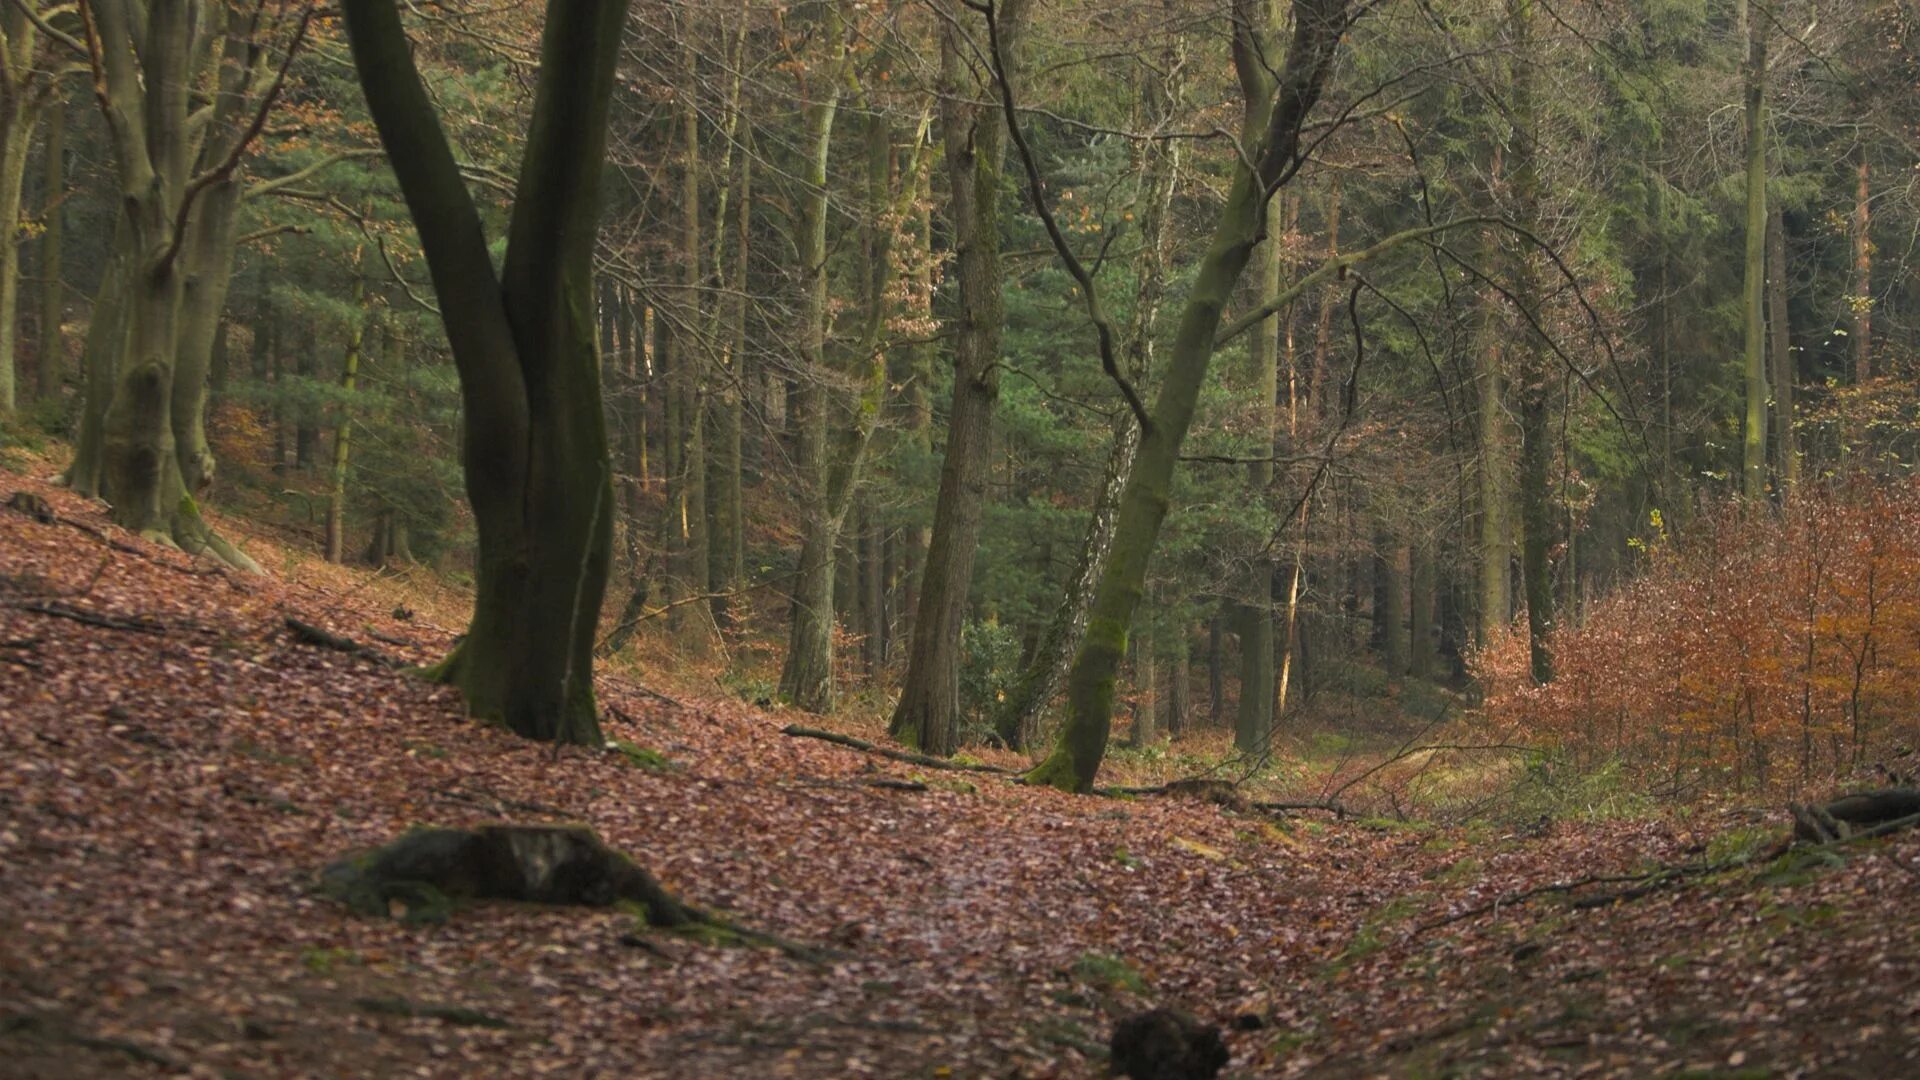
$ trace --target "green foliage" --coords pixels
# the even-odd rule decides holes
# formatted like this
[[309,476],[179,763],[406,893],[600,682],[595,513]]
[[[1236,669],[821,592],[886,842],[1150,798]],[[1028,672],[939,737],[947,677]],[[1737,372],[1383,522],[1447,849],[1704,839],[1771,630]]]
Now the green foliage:
[[970,621],[963,627],[961,636],[960,703],[968,730],[963,733],[977,740],[990,729],[996,707],[1012,689],[1020,673],[1021,644],[1014,630],[995,621]]

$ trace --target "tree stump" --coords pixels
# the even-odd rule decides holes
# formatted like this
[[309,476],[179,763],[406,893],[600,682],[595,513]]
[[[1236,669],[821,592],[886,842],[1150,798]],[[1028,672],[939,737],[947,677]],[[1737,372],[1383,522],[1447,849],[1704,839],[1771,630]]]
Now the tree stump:
[[1136,1080],[1212,1080],[1230,1059],[1220,1030],[1176,1009],[1159,1008],[1127,1017],[1116,1025],[1110,1043],[1110,1063],[1113,1073]]
[[503,900],[542,904],[605,907],[624,901],[642,906],[651,925],[671,928],[694,922],[698,917],[628,857],[607,847],[591,829],[582,825],[492,824],[473,829],[419,828],[384,846],[337,861],[320,874],[320,891],[364,914],[393,915],[415,921],[443,921],[458,901]]

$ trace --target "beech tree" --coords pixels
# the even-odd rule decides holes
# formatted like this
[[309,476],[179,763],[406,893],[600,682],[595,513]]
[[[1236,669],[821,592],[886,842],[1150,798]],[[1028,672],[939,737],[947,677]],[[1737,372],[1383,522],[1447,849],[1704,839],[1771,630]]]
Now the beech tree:
[[462,460],[478,536],[475,609],[465,638],[431,674],[462,691],[470,714],[501,722],[528,738],[591,745],[601,742],[592,683],[594,635],[607,580],[613,511],[611,469],[600,392],[591,267],[609,106],[627,0],[577,0],[550,6],[541,41],[539,71],[502,266],[496,275],[481,220],[413,60],[394,0],[345,0],[346,29],[366,99],[421,239],[459,374],[464,417]]

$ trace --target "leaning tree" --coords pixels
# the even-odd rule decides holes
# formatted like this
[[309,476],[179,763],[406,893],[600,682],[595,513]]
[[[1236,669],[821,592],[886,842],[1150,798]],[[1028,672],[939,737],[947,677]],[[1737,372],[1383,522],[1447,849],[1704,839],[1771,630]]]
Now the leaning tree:
[[365,97],[420,236],[461,383],[464,429],[462,460],[478,536],[475,610],[466,637],[432,674],[463,692],[469,712],[535,739],[593,745],[600,741],[591,677],[593,640],[608,573],[614,503],[601,395],[591,270],[609,106],[627,0],[574,0],[549,6],[534,99],[502,264],[496,275],[482,221],[418,72],[394,0],[344,0],[347,32]]

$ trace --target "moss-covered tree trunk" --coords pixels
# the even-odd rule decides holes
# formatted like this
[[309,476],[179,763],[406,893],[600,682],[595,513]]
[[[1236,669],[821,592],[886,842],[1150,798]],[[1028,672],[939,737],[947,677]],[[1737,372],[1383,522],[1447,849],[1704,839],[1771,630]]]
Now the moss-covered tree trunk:
[[808,711],[830,712],[836,700],[833,664],[834,582],[840,519],[833,508],[833,468],[828,437],[833,395],[826,353],[829,316],[827,266],[828,168],[833,130],[843,87],[844,37],[836,0],[821,0],[820,34],[824,58],[817,58],[805,79],[798,224],[794,247],[801,287],[801,348],[803,371],[794,393],[796,438],[795,459],[803,536],[792,589],[788,646],[779,687],[783,699]]
[[579,0],[550,7],[542,39],[541,61],[502,272],[496,279],[481,222],[412,60],[411,49],[393,0],[346,0],[348,38],[367,101],[421,238],[460,378],[464,413],[463,462],[479,540],[475,608],[466,637],[433,674],[462,691],[469,711],[531,738],[592,745],[600,741],[591,672],[594,637],[610,561],[613,497],[593,313],[592,263],[609,103],[627,5],[626,0]]
[[1068,676],[1066,715],[1058,745],[1027,779],[1073,791],[1091,790],[1106,748],[1111,725],[1115,678],[1158,533],[1167,511],[1172,476],[1215,346],[1215,336],[1236,284],[1265,228],[1267,201],[1299,168],[1300,131],[1320,96],[1348,22],[1349,0],[1295,0],[1292,42],[1281,70],[1270,84],[1260,75],[1273,60],[1247,29],[1255,25],[1244,1],[1236,6],[1235,62],[1244,83],[1272,104],[1252,112],[1255,119],[1242,143],[1248,154],[1235,169],[1233,181],[1207,249],[1197,267],[1170,352],[1165,375],[1122,497],[1114,549],[1092,605],[1086,636]]
[[0,227],[0,283],[0,417],[12,412],[16,405],[19,244],[22,233],[18,225],[30,148],[44,97],[43,80],[32,75],[38,36],[19,3],[13,3],[0,10],[0,49],[4,49],[6,69],[0,80]]

